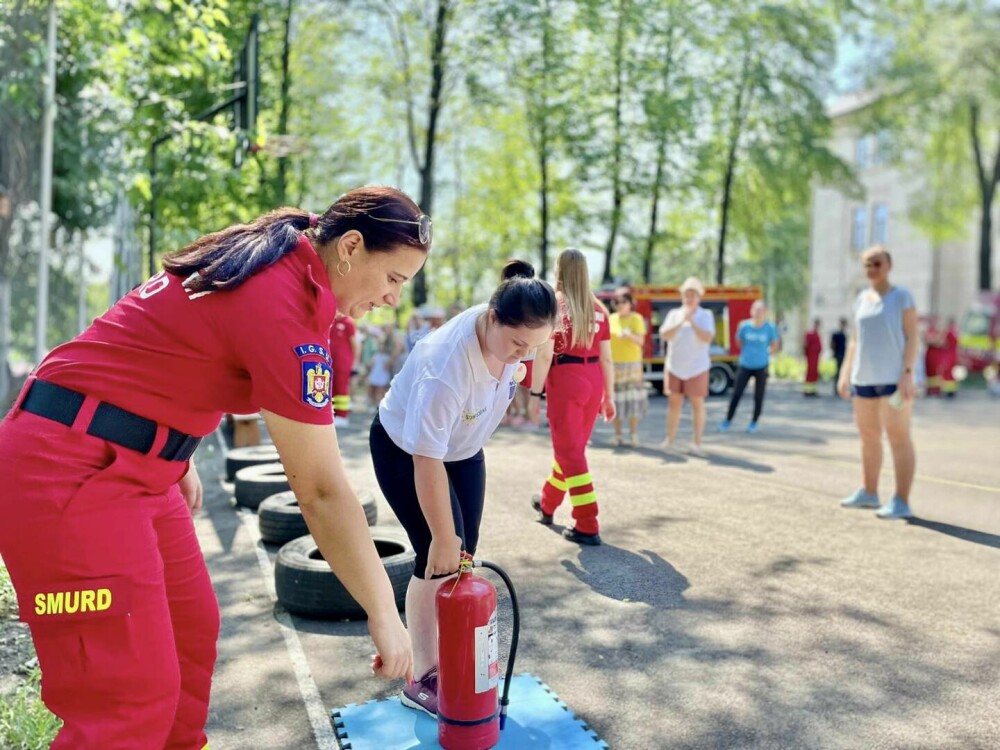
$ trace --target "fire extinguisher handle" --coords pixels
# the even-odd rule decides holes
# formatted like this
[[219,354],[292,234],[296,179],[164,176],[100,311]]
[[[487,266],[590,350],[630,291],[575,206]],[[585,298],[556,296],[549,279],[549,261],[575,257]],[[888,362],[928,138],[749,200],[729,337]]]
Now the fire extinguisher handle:
[[499,722],[500,730],[504,729],[507,713],[507,708],[509,704],[509,691],[513,676],[513,670],[519,638],[520,620],[519,607],[515,590],[512,581],[503,569],[491,562],[480,560],[475,560],[472,566],[486,568],[493,571],[504,581],[510,596],[512,608],[512,634],[505,676],[503,693],[500,702]]

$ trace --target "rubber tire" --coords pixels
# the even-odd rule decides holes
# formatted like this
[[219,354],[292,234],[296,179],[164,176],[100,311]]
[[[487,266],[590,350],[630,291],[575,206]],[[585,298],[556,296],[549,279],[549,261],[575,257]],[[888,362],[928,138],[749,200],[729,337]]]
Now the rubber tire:
[[281,463],[268,463],[241,469],[236,473],[234,483],[234,496],[237,505],[256,510],[263,500],[273,495],[291,489]]
[[[366,619],[366,613],[347,591],[322,557],[312,536],[305,536],[287,543],[279,550],[275,563],[275,585],[278,602],[289,612],[302,617],[322,619]],[[414,571],[415,553],[404,531],[398,527],[377,526],[369,528],[393,588],[397,607],[401,610],[405,605],[406,591]]]
[[720,397],[725,395],[733,384],[734,380],[734,376],[732,371],[729,366],[721,364],[713,364],[709,371],[709,396]]
[[[258,520],[261,539],[266,543],[277,544],[284,544],[290,541],[309,534],[309,530],[299,507],[298,502],[293,492],[287,491],[266,498],[258,507]],[[374,526],[377,522],[377,503],[375,495],[369,491],[363,490],[356,493],[364,509],[369,526]]]
[[258,445],[232,449],[226,454],[226,477],[228,481],[233,481],[237,472],[241,469],[264,464],[280,462],[277,451],[273,444]]

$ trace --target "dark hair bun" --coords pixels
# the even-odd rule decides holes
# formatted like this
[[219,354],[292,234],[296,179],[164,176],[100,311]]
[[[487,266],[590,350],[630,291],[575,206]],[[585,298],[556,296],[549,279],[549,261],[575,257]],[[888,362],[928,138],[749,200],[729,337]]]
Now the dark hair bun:
[[500,275],[501,281],[514,278],[534,278],[535,272],[533,265],[526,261],[515,259],[509,259],[504,265]]

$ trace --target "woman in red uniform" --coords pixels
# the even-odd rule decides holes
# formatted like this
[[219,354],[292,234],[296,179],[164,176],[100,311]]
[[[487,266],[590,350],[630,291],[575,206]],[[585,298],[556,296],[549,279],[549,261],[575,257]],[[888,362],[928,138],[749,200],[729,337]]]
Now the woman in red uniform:
[[330,341],[330,353],[333,367],[332,396],[334,412],[334,422],[336,426],[348,426],[351,407],[351,378],[359,347],[356,337],[356,327],[352,318],[338,313],[331,328]]
[[165,259],[165,268],[116,304],[79,337],[53,350],[34,372],[0,428],[0,464],[6,484],[0,496],[0,550],[16,589],[22,618],[29,621],[42,672],[42,699],[64,724],[52,747],[58,750],[140,749],[199,750],[207,746],[205,731],[219,623],[218,607],[190,517],[201,505],[202,487],[191,458],[200,439],[215,429],[223,412],[262,412],[308,524],[327,562],[369,614],[369,629],[377,651],[372,670],[386,678],[412,677],[412,651],[388,580],[340,458],[330,405],[329,331],[338,307],[354,318],[381,304],[397,305],[400,286],[422,267],[430,245],[430,221],[407,196],[390,188],[362,188],[344,195],[320,217],[289,207],[203,237]]
[[540,494],[533,498],[532,505],[539,513],[539,521],[549,526],[568,489],[572,506],[573,528],[564,530],[563,536],[573,542],[589,545],[600,545],[597,498],[586,460],[585,449],[598,415],[602,414],[607,422],[615,418],[615,405],[613,400],[614,372],[610,342],[609,313],[591,291],[586,257],[578,250],[570,248],[561,252],[556,265],[556,291],[562,318],[562,326],[548,343],[538,351],[533,365],[531,399],[539,399],[544,384],[554,455],[553,469]]

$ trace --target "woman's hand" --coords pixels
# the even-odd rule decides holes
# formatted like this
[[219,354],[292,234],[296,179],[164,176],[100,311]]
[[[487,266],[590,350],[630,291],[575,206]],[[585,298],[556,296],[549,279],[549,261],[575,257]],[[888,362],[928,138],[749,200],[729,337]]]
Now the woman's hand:
[[203,501],[203,487],[195,465],[194,461],[190,461],[188,470],[184,477],[178,482],[178,486],[183,497],[192,514],[201,509]]
[[606,423],[613,421],[616,415],[616,407],[612,398],[606,396],[601,407],[601,412]]
[[897,384],[897,390],[904,401],[911,401],[915,399],[916,395],[916,388],[913,373],[912,372],[904,372]]
[[376,653],[372,661],[372,672],[378,677],[389,680],[404,678],[408,681],[413,679],[413,658],[410,638],[397,613],[393,612],[383,617],[369,617],[369,632],[376,649]]
[[841,398],[846,400],[850,398],[850,393],[849,382],[847,378],[841,377],[838,382],[837,389],[838,394]]
[[458,570],[462,552],[462,541],[459,536],[452,534],[443,536],[434,536],[430,545],[427,564],[425,570],[425,577],[428,581],[435,575],[448,575]]
[[541,398],[530,394],[528,404],[528,419],[536,426],[540,424]]

